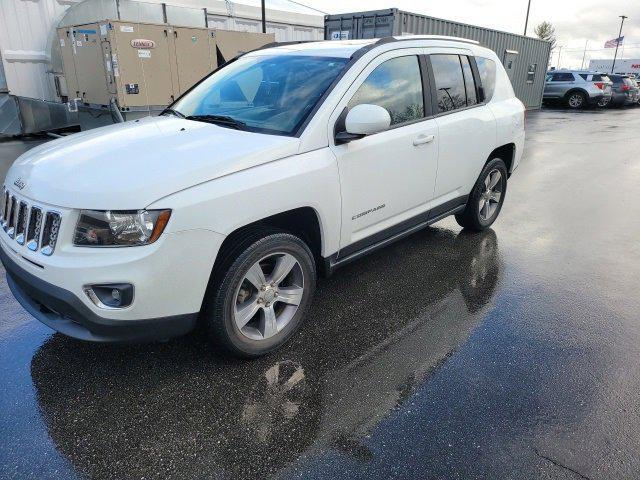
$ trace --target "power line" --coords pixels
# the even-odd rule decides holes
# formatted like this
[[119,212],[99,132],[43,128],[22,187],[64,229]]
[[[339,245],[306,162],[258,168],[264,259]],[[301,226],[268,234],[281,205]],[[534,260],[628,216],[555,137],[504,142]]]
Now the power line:
[[[640,48],[640,43],[638,44],[631,44],[625,45],[625,49],[630,48],[635,49]],[[580,52],[584,51],[584,49],[575,47],[576,48],[565,48],[562,50],[567,51],[580,51]],[[588,49],[585,51],[602,51],[613,50],[610,48],[602,48],[598,49]]]
[[293,0],[285,0],[287,1],[294,4],[322,13],[326,15],[330,13],[307,5]]

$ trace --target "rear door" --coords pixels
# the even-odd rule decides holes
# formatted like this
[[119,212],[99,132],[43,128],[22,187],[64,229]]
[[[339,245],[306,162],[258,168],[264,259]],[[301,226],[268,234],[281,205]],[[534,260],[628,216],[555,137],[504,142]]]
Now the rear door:
[[475,65],[475,61],[470,52],[462,50],[443,49],[439,51],[430,49],[429,60],[433,77],[431,84],[439,136],[439,149],[438,172],[432,214],[440,214],[466,203],[466,198],[496,143],[496,121],[492,112],[484,102],[479,102],[478,75]]

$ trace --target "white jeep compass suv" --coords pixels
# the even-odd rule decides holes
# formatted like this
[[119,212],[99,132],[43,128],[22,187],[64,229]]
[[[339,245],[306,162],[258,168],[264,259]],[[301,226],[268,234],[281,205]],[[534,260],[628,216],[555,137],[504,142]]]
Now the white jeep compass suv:
[[281,346],[298,328],[312,299],[317,273],[326,275],[336,268],[451,214],[466,229],[483,230],[495,222],[505,198],[508,178],[518,164],[524,143],[524,111],[496,54],[472,41],[436,36],[413,36],[368,40],[280,44],[241,55],[201,81],[159,116],[91,130],[47,143],[22,155],[8,172],[3,197],[0,254],[13,295],[34,317],[57,331],[76,338],[95,341],[144,341],[186,334],[199,323],[207,328],[214,343],[236,356],[258,356]]

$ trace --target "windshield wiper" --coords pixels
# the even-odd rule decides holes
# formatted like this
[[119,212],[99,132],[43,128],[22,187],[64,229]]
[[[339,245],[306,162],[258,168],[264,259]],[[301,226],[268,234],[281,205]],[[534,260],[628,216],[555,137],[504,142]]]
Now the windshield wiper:
[[160,115],[171,114],[180,118],[185,118],[185,115],[178,111],[170,108],[165,108],[160,114]]
[[199,121],[227,126],[233,128],[239,129],[244,129],[246,123],[235,119],[231,117],[223,115],[191,115],[184,117],[189,120]]

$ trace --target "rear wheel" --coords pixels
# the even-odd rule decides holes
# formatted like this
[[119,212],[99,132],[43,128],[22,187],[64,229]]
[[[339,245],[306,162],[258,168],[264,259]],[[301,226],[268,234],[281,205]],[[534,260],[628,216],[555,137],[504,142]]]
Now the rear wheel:
[[566,103],[569,108],[574,109],[578,109],[583,108],[586,104],[586,98],[584,94],[580,92],[570,92],[566,98]]
[[455,215],[456,220],[460,226],[464,228],[477,231],[481,231],[489,227],[497,218],[501,209],[506,194],[507,186],[507,171],[505,163],[502,159],[496,158],[488,162],[481,173],[468,199],[465,209],[461,212]]
[[288,233],[269,230],[258,230],[251,234],[226,256],[228,266],[211,287],[206,299],[203,314],[212,340],[232,355],[246,357],[257,357],[276,349],[286,342],[299,326],[310,302],[315,286],[316,275],[314,258],[307,245],[298,237]]
[[604,97],[603,95],[603,97],[599,99],[598,104],[597,102],[598,107],[606,107],[609,103],[610,101],[610,97]]

